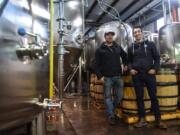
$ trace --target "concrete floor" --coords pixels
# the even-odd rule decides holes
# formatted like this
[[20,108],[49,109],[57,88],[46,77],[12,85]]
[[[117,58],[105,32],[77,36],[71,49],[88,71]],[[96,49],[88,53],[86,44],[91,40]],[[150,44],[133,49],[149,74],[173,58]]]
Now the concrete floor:
[[63,107],[63,111],[59,113],[59,120],[55,122],[51,122],[47,124],[47,127],[49,131],[47,135],[180,135],[180,125],[180,121],[176,121],[166,122],[169,126],[170,127],[166,130],[161,130],[156,128],[152,126],[140,129],[134,129],[122,122],[120,122],[115,126],[110,126],[107,121],[106,117],[106,113],[102,110],[98,110],[94,108],[90,105],[90,101],[89,98],[85,97],[72,97],[74,98],[69,98],[64,100]]

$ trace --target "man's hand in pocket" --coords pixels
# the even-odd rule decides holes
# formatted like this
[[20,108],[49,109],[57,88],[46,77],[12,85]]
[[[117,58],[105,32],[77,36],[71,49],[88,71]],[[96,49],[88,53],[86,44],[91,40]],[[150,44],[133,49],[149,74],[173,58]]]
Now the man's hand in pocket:
[[148,72],[148,74],[154,75],[155,73],[156,75],[156,70],[152,69],[151,68]]
[[138,71],[133,69],[131,70],[130,71],[131,75],[135,75],[139,72]]

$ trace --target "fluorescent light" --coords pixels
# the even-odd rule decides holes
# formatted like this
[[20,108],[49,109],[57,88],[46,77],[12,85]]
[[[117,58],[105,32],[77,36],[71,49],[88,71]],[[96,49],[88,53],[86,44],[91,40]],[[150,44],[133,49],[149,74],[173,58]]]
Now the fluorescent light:
[[76,10],[79,3],[78,1],[69,1],[67,5],[68,5],[68,7],[74,10],[75,8]]
[[31,4],[32,8],[32,10],[33,14],[44,18],[49,20],[50,18],[50,13],[45,9],[33,4]]
[[77,17],[73,22],[73,25],[76,27],[78,27],[82,25],[82,18],[81,17]]

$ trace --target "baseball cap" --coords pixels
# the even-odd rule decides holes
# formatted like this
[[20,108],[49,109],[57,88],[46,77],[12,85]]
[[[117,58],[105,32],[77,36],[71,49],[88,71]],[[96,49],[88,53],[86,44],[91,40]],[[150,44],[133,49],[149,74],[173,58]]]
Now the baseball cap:
[[110,34],[114,36],[115,34],[115,32],[111,31],[107,31],[104,33],[104,37],[105,36]]

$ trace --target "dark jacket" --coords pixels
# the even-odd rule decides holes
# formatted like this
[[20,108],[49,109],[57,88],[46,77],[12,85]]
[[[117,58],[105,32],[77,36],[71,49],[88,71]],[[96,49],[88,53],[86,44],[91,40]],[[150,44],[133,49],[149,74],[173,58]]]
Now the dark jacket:
[[113,45],[109,47],[110,46],[105,45],[105,43],[104,43],[96,50],[95,57],[95,70],[96,74],[99,79],[103,76],[108,77],[116,76],[120,76],[122,73],[120,57],[122,58],[122,61],[124,65],[127,65],[127,55],[121,47],[115,42],[113,42]]
[[132,46],[128,48],[128,60],[129,70],[134,69],[140,72],[146,72],[146,73],[151,69],[155,69],[157,71],[160,64],[160,57],[155,45],[154,42],[146,41],[143,42],[139,44],[141,45],[139,45],[136,43],[132,44]]

